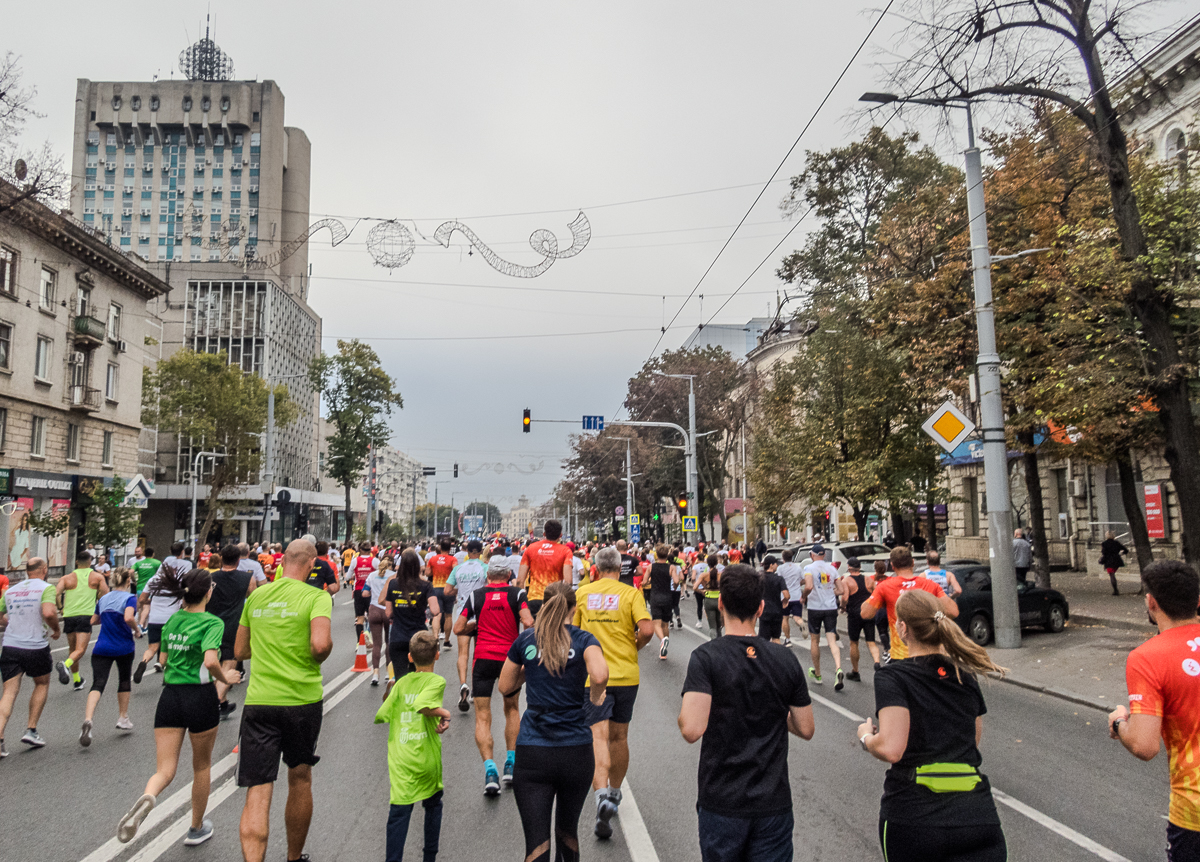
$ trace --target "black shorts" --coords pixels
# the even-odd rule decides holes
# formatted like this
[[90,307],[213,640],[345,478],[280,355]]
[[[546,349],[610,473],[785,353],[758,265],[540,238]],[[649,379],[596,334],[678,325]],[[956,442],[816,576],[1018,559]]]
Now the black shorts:
[[768,619],[760,618],[759,625],[759,636],[771,640],[781,639],[783,617],[781,617]]
[[363,616],[367,614],[370,603],[370,596],[364,596],[362,590],[355,590],[353,594],[354,612],[354,616]]
[[28,649],[8,646],[0,650],[0,681],[5,681],[23,674],[36,679],[50,674],[53,668],[50,648],[47,644],[44,648]]
[[860,616],[859,609],[850,609],[847,614],[848,620],[848,638],[851,643],[857,642],[861,636],[873,644],[876,640],[876,624],[874,618],[864,619]]
[[672,621],[673,611],[672,599],[668,596],[659,598],[652,600],[650,607],[650,612],[652,620],[657,620],[667,622]]
[[817,610],[809,609],[808,614],[808,626],[810,635],[817,636],[820,634],[822,625],[824,625],[826,633],[836,633],[838,613],[837,609],[829,610]]
[[154,728],[185,728],[191,733],[201,733],[217,727],[220,719],[219,702],[214,683],[203,684],[164,685],[157,705],[154,724]]
[[589,725],[606,720],[610,720],[617,723],[627,724],[631,721],[639,685],[629,686],[609,686],[606,690],[606,696],[604,704],[599,707],[594,706],[590,700],[590,687],[585,689],[585,713],[587,717],[585,721]]
[[165,623],[149,623],[146,627],[147,639],[147,644],[156,644],[161,643],[161,633],[164,627]]
[[529,599],[527,602],[527,606],[532,616],[536,617],[543,604],[543,600],[535,600]]
[[237,786],[248,787],[274,783],[278,776],[280,756],[289,769],[304,765],[315,766],[321,758],[315,753],[323,717],[323,701],[308,704],[282,706],[272,705],[244,705],[239,733],[239,750],[237,772]]
[[1167,828],[1168,850],[1168,862],[1186,862],[1193,860],[1200,859],[1200,832],[1187,829],[1168,823]]
[[81,615],[77,616],[63,617],[62,631],[66,634],[92,632],[91,615]]
[[804,603],[800,600],[791,600],[784,608],[784,615],[796,617],[803,620],[804,610]]
[[131,691],[131,680],[133,661],[136,653],[132,652],[121,656],[106,656],[93,653],[91,657],[92,677],[91,691],[103,692],[106,686],[113,665],[116,664],[118,671],[118,692],[126,692]]
[[475,658],[472,668],[472,697],[490,699],[505,661],[499,660]]

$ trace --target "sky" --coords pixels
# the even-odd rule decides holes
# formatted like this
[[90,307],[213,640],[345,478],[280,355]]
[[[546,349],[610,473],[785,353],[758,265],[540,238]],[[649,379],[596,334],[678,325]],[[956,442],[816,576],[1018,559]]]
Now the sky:
[[[657,349],[677,349],[700,321],[737,324],[775,311],[778,260],[803,242],[804,223],[776,253],[771,251],[792,226],[778,208],[790,177],[802,171],[805,152],[844,144],[866,128],[856,100],[863,91],[880,88],[882,62],[901,22],[886,16],[771,184],[763,188],[875,22],[880,3],[799,0],[569,3],[557,2],[295,2],[122,3],[118,15],[75,0],[59,3],[53,27],[35,3],[8,8],[0,49],[20,54],[27,82],[39,88],[35,107],[46,116],[28,127],[29,140],[48,139],[69,162],[75,81],[179,78],[178,53],[201,35],[205,12],[211,10],[215,42],[233,58],[236,79],[275,80],[286,97],[286,123],[304,130],[312,143],[311,218],[337,217],[353,231],[334,249],[323,231],[310,242],[311,305],[322,316],[327,353],[339,338],[360,338],[375,348],[406,402],[391,418],[392,444],[438,470],[440,501],[488,499],[506,512],[522,494],[540,503],[562,477],[561,463],[583,415],[617,416],[628,380]],[[431,240],[439,223],[458,218],[504,259],[526,266],[542,261],[527,244],[533,230],[550,229],[563,249],[572,241],[567,226],[582,210],[594,233],[585,251],[530,280],[498,274],[456,234],[448,250]],[[373,264],[365,238],[378,219],[403,219],[419,240],[408,265],[390,271]],[[951,135],[933,141],[945,158],[958,160]],[[522,409],[532,410],[532,433],[521,431]]]

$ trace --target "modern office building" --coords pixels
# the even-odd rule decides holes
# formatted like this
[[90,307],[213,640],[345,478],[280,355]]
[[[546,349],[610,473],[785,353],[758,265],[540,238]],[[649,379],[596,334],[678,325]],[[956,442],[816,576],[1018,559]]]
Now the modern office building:
[[753,318],[745,324],[709,324],[695,329],[682,345],[684,349],[692,349],[709,346],[718,346],[724,348],[737,360],[743,359],[758,346],[759,340],[772,322],[772,318]]

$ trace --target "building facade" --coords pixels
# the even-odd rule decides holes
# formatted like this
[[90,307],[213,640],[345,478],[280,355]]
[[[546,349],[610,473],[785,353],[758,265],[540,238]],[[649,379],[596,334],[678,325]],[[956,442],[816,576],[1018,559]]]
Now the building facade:
[[534,525],[536,510],[531,504],[527,496],[521,495],[518,499],[517,504],[506,514],[502,516],[500,529],[503,534],[510,538],[518,538],[528,535],[536,527],[539,531],[542,525]]

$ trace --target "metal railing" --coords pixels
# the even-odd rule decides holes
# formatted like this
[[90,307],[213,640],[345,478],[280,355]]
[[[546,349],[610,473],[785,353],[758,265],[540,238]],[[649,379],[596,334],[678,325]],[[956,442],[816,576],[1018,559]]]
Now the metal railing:
[[100,390],[82,385],[73,385],[67,388],[68,401],[72,409],[95,410],[100,410]]

